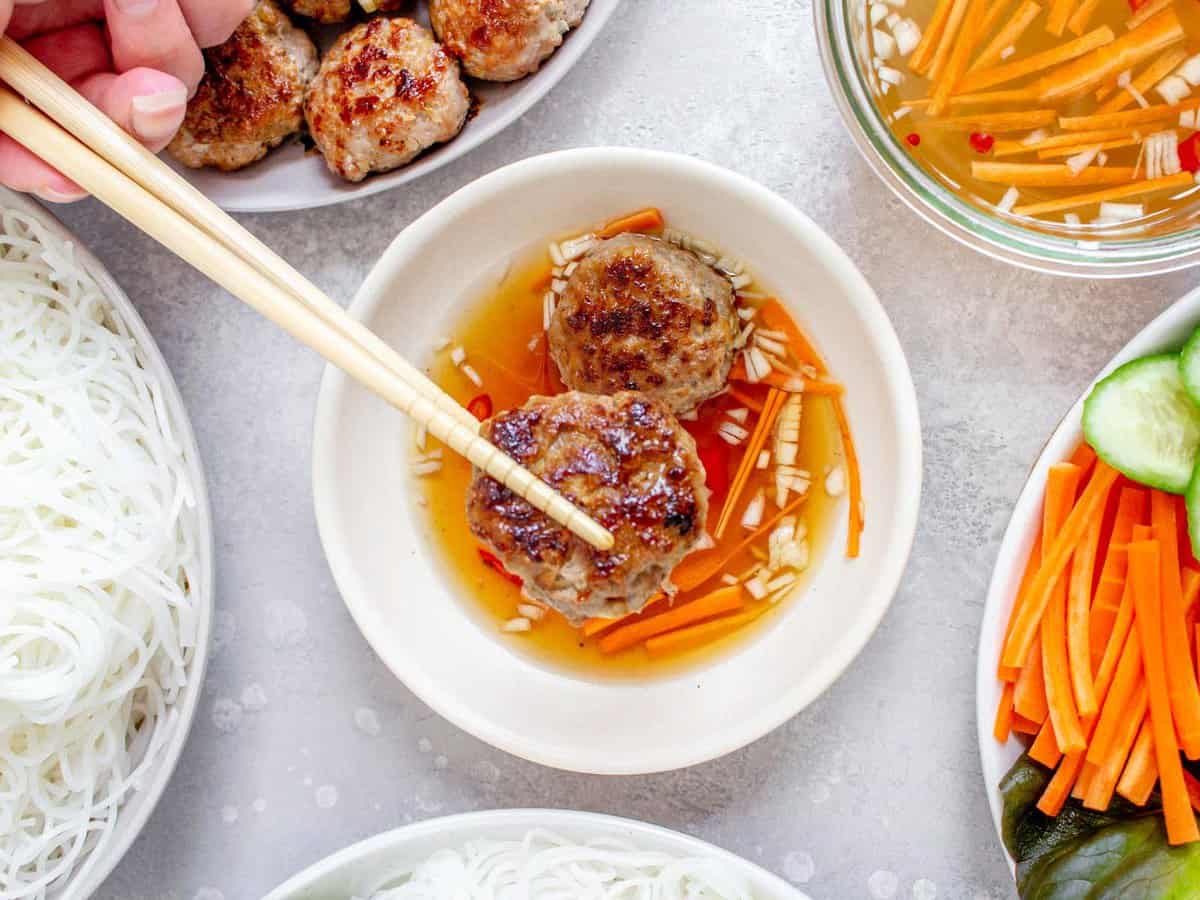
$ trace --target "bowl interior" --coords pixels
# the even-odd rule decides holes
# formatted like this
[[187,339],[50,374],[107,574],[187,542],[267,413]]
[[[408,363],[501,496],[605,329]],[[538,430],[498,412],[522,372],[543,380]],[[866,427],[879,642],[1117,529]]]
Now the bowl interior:
[[331,369],[325,376],[317,418],[314,460],[316,506],[322,539],[344,599],[367,639],[393,671],[426,702],[468,731],[510,752],[557,767],[608,773],[654,772],[706,760],[749,742],[797,712],[828,686],[864,645],[891,600],[911,545],[921,480],[919,430],[912,380],[890,324],[870,289],[839,249],[813,224],[772,193],[734,174],[684,157],[627,150],[584,150],[534,158],[492,174],[456,194],[408,228],[387,251],[353,303],[353,312],[411,360],[426,361],[437,336],[528,247],[634,208],[658,204],[674,226],[704,238],[746,261],[785,300],[847,386],[848,411],[860,453],[867,509],[862,558],[851,562],[844,557],[845,521],[835,526],[823,564],[781,616],[738,651],[703,668],[647,682],[591,680],[562,674],[510,652],[495,630],[480,627],[453,596],[456,580],[437,570],[405,461],[406,424],[381,402]]
[[[1001,779],[1023,752],[1024,746],[1014,735],[1006,744],[1000,745],[992,735],[994,717],[1001,694],[1001,685],[996,676],[1002,644],[1025,563],[1032,548],[1040,518],[1046,474],[1050,466],[1067,458],[1082,440],[1082,411],[1090,386],[1068,412],[1042,451],[1019,497],[1002,542],[989,589],[981,632],[977,677],[977,721],[983,774],[997,832],[1001,826],[1001,799],[997,788]],[[1198,289],[1181,298],[1142,330],[1115,356],[1097,377],[1097,381],[1119,366],[1138,357],[1179,348],[1200,322],[1200,293]]]
[[154,767],[149,768],[139,791],[129,794],[106,841],[84,859],[68,882],[48,895],[57,900],[82,900],[92,895],[115,868],[145,826],[173,774],[195,716],[207,663],[213,610],[214,573],[211,514],[204,475],[194,434],[180,392],[154,339],[127,296],[103,265],[56,218],[30,199],[0,187],[0,207],[17,210],[39,221],[48,231],[72,242],[78,259],[96,281],[104,295],[136,341],[143,366],[158,380],[174,433],[190,463],[190,473],[196,492],[197,539],[194,595],[198,600],[197,642],[191,663],[188,684],[182,689],[173,708],[177,716],[169,723],[172,729]]
[[443,849],[454,848],[473,840],[517,840],[533,829],[546,829],[568,839],[580,842],[600,839],[619,840],[633,844],[641,850],[689,857],[701,856],[715,858],[745,878],[759,900],[806,900],[805,896],[778,877],[730,853],[686,835],[641,822],[592,813],[558,810],[502,810],[438,818],[381,834],[332,855],[294,877],[267,896],[264,900],[318,900],[330,897],[368,897],[400,867],[414,864]]

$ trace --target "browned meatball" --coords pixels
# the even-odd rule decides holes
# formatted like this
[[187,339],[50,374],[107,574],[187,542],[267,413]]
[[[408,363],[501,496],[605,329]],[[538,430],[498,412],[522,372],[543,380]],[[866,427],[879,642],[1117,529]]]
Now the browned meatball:
[[299,131],[303,123],[303,103],[306,87],[318,70],[317,50],[305,32],[293,25],[272,0],[259,0],[253,12],[223,45],[205,50],[206,72],[188,107],[183,125],[167,149],[177,160],[192,168],[211,166],[227,171],[238,170],[264,157],[268,151]]
[[406,18],[378,18],[355,27],[342,35],[328,52],[310,88],[304,109],[312,136],[331,170],[349,181],[360,181],[372,172],[386,171],[406,164],[431,145],[451,139],[461,130],[469,110],[469,94],[460,77],[458,62],[437,44],[429,30]]
[[[353,5],[352,0],[284,0],[285,6],[289,7],[293,13],[310,18],[320,23],[329,24],[342,22],[349,18]],[[379,12],[398,11],[407,0],[358,0],[359,5],[367,12]]]
[[654,237],[628,233],[598,244],[582,259],[568,281],[550,322],[549,347],[565,384],[572,389],[607,394],[622,390],[641,390],[665,402],[677,415],[689,412],[724,387],[734,359],[739,327],[732,284],[692,253]]
[[451,52],[460,58],[467,74],[480,79],[505,82],[519,79],[536,71],[542,62],[562,44],[564,35],[581,22],[590,0],[429,0],[429,14],[434,31]]
[[634,391],[604,397],[571,392],[552,397],[533,396],[522,408],[498,414],[483,425],[483,435],[610,530],[616,542],[609,551],[595,550],[493,479],[477,471],[468,491],[467,513],[472,532],[500,558],[508,570],[524,579],[524,592],[534,600],[548,604],[576,623],[589,616],[610,616],[641,609],[666,584],[670,572],[695,545],[704,532],[708,505],[704,471],[693,439],[662,404]]

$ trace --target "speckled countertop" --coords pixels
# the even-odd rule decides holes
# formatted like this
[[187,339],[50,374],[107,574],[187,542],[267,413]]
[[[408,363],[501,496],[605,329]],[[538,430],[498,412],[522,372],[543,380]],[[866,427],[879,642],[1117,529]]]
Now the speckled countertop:
[[[832,234],[875,286],[908,353],[920,397],[926,453],[925,494],[915,552],[896,602],[861,657],[821,700],[776,732],[723,760],[672,774],[621,779],[569,775],[523,762],[491,749],[438,718],[396,681],[370,651],[341,604],[320,550],[310,499],[310,436],[321,362],[98,205],[86,201],[61,214],[108,265],[144,315],[176,374],[196,426],[213,499],[218,555],[218,639],[199,718],[178,770],[147,830],[98,897],[192,899],[201,888],[218,889],[227,900],[254,898],[320,857],[373,833],[439,814],[499,807],[572,806],[644,819],[710,839],[799,883],[815,898],[1006,898],[1015,896],[989,818],[976,748],[974,682],[977,632],[993,557],[1027,468],[1063,411],[1116,349],[1196,280],[1188,273],[1130,283],[1068,281],[1015,270],[966,251],[918,220],[879,184],[851,146],[824,84],[807,0],[628,0],[579,66],[530,114],[490,144],[417,184],[351,205],[297,214],[246,217],[248,226],[335,297],[348,299],[394,234],[439,199],[484,172],[544,150],[614,143],[681,151],[739,170],[785,195]],[[375,713],[376,729],[355,727],[359,709]]]

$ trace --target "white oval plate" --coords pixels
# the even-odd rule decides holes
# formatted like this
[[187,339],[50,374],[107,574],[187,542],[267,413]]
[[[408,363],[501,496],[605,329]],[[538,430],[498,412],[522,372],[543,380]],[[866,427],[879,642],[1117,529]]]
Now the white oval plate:
[[[1050,466],[1068,458],[1083,437],[1081,424],[1084,401],[1092,389],[1090,384],[1061,422],[1043,449],[1018,499],[1001,545],[987,596],[979,646],[977,676],[977,725],[984,779],[997,833],[1001,830],[1002,803],[997,785],[1023,752],[1023,746],[1014,736],[1003,746],[992,735],[995,713],[1003,689],[995,675],[1006,628],[1025,563],[1035,538],[1047,472]],[[1142,356],[1179,348],[1200,322],[1200,288],[1184,296],[1146,326],[1106,365],[1093,384],[1124,363]]]
[[457,848],[469,841],[481,839],[516,840],[535,829],[544,829],[579,842],[604,838],[628,841],[642,850],[665,853],[681,857],[712,857],[728,867],[748,883],[756,900],[809,900],[806,896],[775,875],[731,853],[687,835],[642,822],[588,812],[531,809],[527,810],[502,810],[450,816],[413,824],[366,840],[327,857],[272,891],[263,900],[325,900],[332,897],[368,897],[401,866],[418,863],[440,850]]
[[214,585],[212,523],[206,483],[192,427],[176,383],[149,330],[121,287],[93,254],[47,210],[25,196],[0,187],[0,206],[19,211],[39,221],[49,232],[73,243],[78,260],[97,282],[103,294],[126,325],[137,343],[143,367],[160,381],[170,421],[190,463],[190,472],[196,491],[198,528],[197,565],[198,636],[189,680],[174,708],[179,717],[174,731],[144,781],[142,789],[130,795],[121,808],[109,842],[84,860],[66,884],[48,894],[52,900],[84,900],[92,895],[116,867],[145,826],[170,780],[185,744],[196,713],[209,654]]
[[685,156],[628,149],[597,148],[545,154],[491,173],[448,198],[401,233],[379,261],[351,305],[351,313],[418,364],[427,361],[437,336],[447,332],[463,308],[500,279],[510,263],[553,237],[649,204],[661,206],[674,226],[705,238],[748,263],[787,304],[826,355],[833,372],[847,384],[847,409],[860,452],[867,511],[861,559],[845,559],[846,516],[840,514],[818,567],[799,596],[789,599],[786,612],[736,651],[679,675],[620,680],[567,675],[517,654],[492,623],[481,624],[436,564],[442,552],[429,544],[426,514],[417,507],[405,457],[409,431],[399,415],[331,368],[323,379],[315,424],[314,496],[321,539],[344,600],[367,640],[396,675],[438,713],[494,746],[544,765],[593,773],[630,774],[675,769],[721,756],[760,737],[796,714],[828,687],[864,647],[890,603],[906,563],[915,531],[921,479],[920,433],[914,388],[904,355],[882,307],[861,274],[823,231],[779,196],[740,175]]
[[[167,154],[163,157],[188,180],[224,209],[236,212],[278,212],[326,206],[386,191],[424,176],[477,148],[519,119],[557,84],[584,54],[619,5],[620,0],[592,0],[581,24],[565,36],[564,42],[535,74],[511,83],[491,83],[468,79],[468,86],[479,107],[456,139],[431,149],[403,168],[372,176],[359,183],[348,182],[331,173],[319,153],[307,150],[298,141],[289,141],[262,160],[238,172],[225,173],[209,168],[196,170],[183,167]],[[424,6],[405,12],[428,26],[428,18]],[[335,34],[349,26],[331,26],[318,29],[321,34]]]

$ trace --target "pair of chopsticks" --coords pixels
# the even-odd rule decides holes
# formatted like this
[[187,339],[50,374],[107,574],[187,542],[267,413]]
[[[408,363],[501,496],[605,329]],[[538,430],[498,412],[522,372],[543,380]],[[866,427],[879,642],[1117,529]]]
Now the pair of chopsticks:
[[478,421],[438,386],[170,168],[124,132],[94,106],[10,38],[0,37],[0,79],[25,96],[29,103],[0,85],[0,129],[69,177],[110,208],[400,411],[427,427],[430,434],[590,544],[604,551],[613,546],[611,533],[478,434]]

